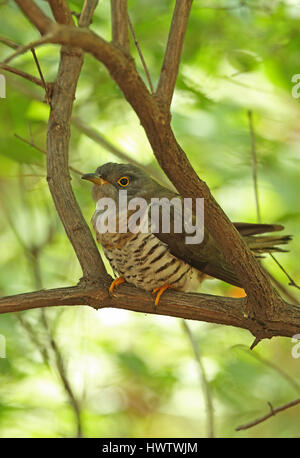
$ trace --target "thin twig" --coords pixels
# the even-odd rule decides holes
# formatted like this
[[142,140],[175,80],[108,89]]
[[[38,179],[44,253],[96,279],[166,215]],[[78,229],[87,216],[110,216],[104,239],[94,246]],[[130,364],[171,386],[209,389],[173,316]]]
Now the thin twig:
[[22,77],[23,78],[28,80],[37,85],[41,87],[44,87],[43,81],[36,77],[23,71],[5,64],[1,64],[0,62],[0,68],[5,71],[15,74]]
[[204,9],[221,10],[230,10],[239,9],[245,6],[248,6],[245,1],[240,1],[240,4],[236,5],[220,6],[215,6],[201,5],[197,8]]
[[183,328],[189,340],[193,350],[194,356],[198,366],[200,379],[202,384],[203,394],[205,400],[207,419],[207,437],[211,438],[215,438],[214,429],[214,412],[211,393],[205,370],[199,350],[197,342],[196,342],[190,327],[186,320],[181,320]]
[[34,345],[39,352],[44,363],[48,365],[49,365],[49,358],[48,349],[46,345],[38,338],[36,331],[28,320],[25,319],[22,313],[16,313],[15,315],[17,320],[27,335],[30,340]]
[[51,108],[51,90],[49,84],[46,83],[44,77],[38,60],[34,48],[31,48],[31,51],[36,65],[42,82],[45,90],[45,94],[47,102],[50,108]]
[[46,150],[43,149],[36,144],[31,140],[28,140],[15,133],[14,136],[21,141],[34,148],[38,151],[44,155],[46,155]]
[[53,34],[49,33],[38,39],[26,45],[21,45],[17,48],[16,48],[15,52],[10,55],[6,58],[4,59],[3,63],[8,63],[10,62],[17,57],[34,48],[43,44],[49,43],[49,41],[53,36]]
[[286,288],[269,272],[265,269],[266,273],[267,272],[275,286],[285,295],[285,297],[293,303],[299,305],[300,305],[300,301],[299,300],[291,291]]
[[[48,154],[47,153],[46,150],[45,150],[40,147],[34,142],[32,140],[28,140],[15,133],[14,136],[23,142],[34,148],[40,152],[44,155]],[[79,175],[83,175],[83,172],[69,165],[69,169],[75,173]]]
[[[38,178],[42,178],[46,177],[44,175],[34,174],[28,174],[24,173],[26,174],[22,174],[22,178],[31,178],[35,177]],[[6,176],[5,179],[15,179],[19,177],[18,175],[8,175],[10,176]]]
[[249,126],[251,142],[252,164],[252,170],[254,189],[256,208],[257,216],[257,220],[259,224],[261,221],[261,216],[259,200],[258,186],[257,175],[257,158],[256,149],[255,134],[253,122],[253,115],[251,110],[247,110]]
[[272,258],[278,266],[286,276],[289,280],[289,286],[292,286],[300,290],[300,286],[296,284],[292,277],[291,277],[285,269],[279,262],[272,253],[269,253]]
[[269,413],[250,422],[246,424],[241,425],[236,428],[236,431],[239,431],[248,429],[257,425],[265,421],[278,413],[288,409],[297,405],[300,403],[300,398],[295,399],[295,400],[276,408],[273,408],[271,404],[269,402],[268,404],[270,408],[270,412]]
[[[49,89],[49,84],[46,83],[43,76],[37,57],[34,48],[31,49],[37,68],[40,75],[40,79],[23,71],[7,65],[4,63],[0,64],[0,68],[1,68],[7,71],[18,75],[30,81],[39,86],[44,88],[47,96]],[[0,37],[0,42],[2,42],[8,46],[14,49],[19,49],[20,45],[4,37]]]
[[[41,308],[41,323],[43,326],[47,336],[51,348],[52,348],[55,358],[56,368],[59,374],[61,381],[66,392],[75,415],[76,421],[76,436],[81,438],[82,434],[81,411],[80,404],[74,393],[67,375],[62,355],[53,336],[47,319],[45,310]],[[8,221],[17,239],[20,243],[28,260],[29,260],[35,289],[40,289],[43,287],[42,276],[39,259],[41,253],[45,247],[50,243],[53,238],[54,232],[54,224],[49,225],[48,233],[44,239],[38,244],[30,244],[26,245],[13,222],[7,209],[4,206],[7,221]],[[17,313],[17,319],[21,325],[26,331],[31,340],[40,352],[45,363],[50,367],[50,360],[48,346],[44,345],[39,339],[35,330],[27,320],[25,320],[23,316]],[[21,195],[25,195],[24,194],[21,189]]]
[[0,43],[2,43],[13,49],[17,49],[20,45],[9,39],[5,37],[1,36],[0,37]]
[[74,412],[76,420],[76,437],[82,437],[82,427],[81,408],[81,404],[77,398],[74,392],[68,377],[64,362],[63,357],[59,348],[53,336],[44,310],[42,310],[42,322],[47,333],[49,341],[55,357],[56,367],[60,378],[64,388],[68,396],[69,400]]
[[147,80],[150,88],[151,94],[154,94],[154,90],[150,75],[149,71],[148,69],[144,58],[140,47],[138,43],[137,38],[135,34],[133,26],[129,16],[128,17],[128,22],[131,33],[136,47],[142,64],[144,69]]
[[300,393],[300,385],[287,373],[280,367],[271,361],[268,360],[264,358],[255,351],[250,352],[248,347],[245,345],[238,345],[233,348],[240,348],[248,354],[250,355],[258,361],[274,370],[275,371],[283,378],[296,390],[299,395]]

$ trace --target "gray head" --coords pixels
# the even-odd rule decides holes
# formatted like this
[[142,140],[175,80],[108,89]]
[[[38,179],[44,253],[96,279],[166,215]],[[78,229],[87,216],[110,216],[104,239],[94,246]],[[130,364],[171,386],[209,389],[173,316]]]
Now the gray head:
[[126,190],[128,199],[136,197],[142,197],[147,200],[151,198],[161,187],[156,181],[151,178],[148,174],[138,167],[132,164],[124,164],[112,163],[110,162],[98,167],[95,173],[86,174],[82,176],[83,179],[88,180],[94,183],[93,189],[92,191],[94,200],[97,201],[103,197],[109,197],[113,199],[117,202],[120,189],[121,190]]

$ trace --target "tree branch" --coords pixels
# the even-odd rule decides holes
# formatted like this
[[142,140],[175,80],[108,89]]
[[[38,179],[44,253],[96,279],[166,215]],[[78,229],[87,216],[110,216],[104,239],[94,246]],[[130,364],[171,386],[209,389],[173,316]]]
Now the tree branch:
[[270,403],[268,403],[270,408],[270,412],[267,414],[261,417],[246,424],[240,426],[236,428],[236,431],[245,430],[257,425],[265,421],[271,417],[276,415],[278,413],[288,409],[297,405],[300,403],[300,398],[297,398],[297,399],[274,409]]
[[[26,140],[28,139],[24,138],[17,134],[15,134],[15,136],[16,138],[30,146],[46,156],[47,154],[47,152],[43,149],[41,148],[35,143],[31,140]],[[69,170],[81,176],[83,175],[83,172],[69,165]]]
[[87,27],[91,24],[94,12],[98,4],[98,0],[85,0],[79,19],[78,23],[79,27]]
[[128,15],[127,0],[111,0],[111,9],[112,31],[112,41],[114,45],[118,46],[123,49],[126,53],[129,53],[129,46],[128,23]]
[[[47,339],[50,345],[46,345],[39,337],[37,328],[31,325],[20,312],[15,315],[20,324],[27,333],[30,339],[40,352],[45,364],[51,367],[51,360],[48,347],[52,348],[55,358],[56,368],[61,382],[74,413],[76,421],[77,438],[82,436],[81,415],[80,403],[75,394],[69,381],[62,354],[52,334],[46,314],[46,311],[43,307],[40,311],[40,322],[46,333]],[[13,232],[20,243],[28,260],[32,274],[34,287],[38,289],[42,288],[42,275],[40,267],[40,256],[42,251],[51,241],[53,237],[55,227],[51,222],[48,228],[44,239],[37,243],[35,242],[26,244],[20,235],[7,209],[4,204],[5,215]],[[20,176],[19,181],[20,193],[24,192],[22,181]],[[26,210],[30,210],[27,206]]]
[[33,0],[14,0],[20,8],[27,17],[32,24],[37,28],[42,35],[50,31],[54,23],[49,17],[45,15],[43,11],[37,6]]
[[257,162],[256,145],[256,141],[253,120],[253,114],[251,110],[247,111],[250,134],[251,144],[252,166],[252,173],[254,189],[255,202],[256,206],[257,222],[261,224],[261,215],[259,199],[258,185],[257,172]]
[[176,0],[176,2],[171,25],[165,54],[161,70],[161,72],[156,94],[165,104],[166,109],[169,109],[172,99],[178,73],[182,49],[192,2],[192,0]]
[[142,64],[145,72],[146,77],[148,81],[149,87],[152,95],[154,94],[154,90],[149,71],[148,69],[144,58],[135,33],[134,28],[131,21],[129,15],[128,17],[128,22],[131,33],[132,36],[137,50]]
[[[120,286],[111,297],[108,292],[111,280],[109,276],[97,285],[90,283],[81,283],[77,286],[38,291],[0,298],[0,314],[42,307],[80,305],[88,305],[96,309],[109,307],[119,309],[124,309],[147,314],[157,314],[239,327],[248,330],[253,333],[262,332],[260,323],[244,316],[244,308],[247,298],[237,298],[191,293],[183,293],[169,290],[162,296],[158,307],[154,307],[153,296],[150,294],[127,284]],[[270,338],[274,336],[293,336],[299,332],[300,324],[300,308],[287,303],[285,309],[276,317],[271,317],[265,321],[263,328],[263,338]]]
[[63,356],[57,343],[53,336],[50,328],[45,314],[45,310],[43,309],[42,317],[42,321],[46,331],[50,346],[52,349],[55,357],[55,361],[56,367],[59,377],[75,416],[76,424],[76,437],[82,437],[82,427],[81,408],[81,404],[74,391],[71,383],[68,376],[64,361]]
[[[98,250],[76,200],[71,186],[69,173],[68,156],[70,133],[70,123],[75,93],[84,57],[82,50],[68,46],[62,46],[61,57],[57,78],[54,84],[52,96],[47,139],[47,179],[53,200],[68,237],[73,246],[82,269],[84,280],[99,282],[101,278],[108,276]],[[91,17],[85,16],[84,21],[90,22]]]
[[205,400],[206,411],[207,421],[207,438],[215,438],[214,425],[214,411],[212,397],[204,365],[199,350],[198,345],[195,339],[191,329],[187,321],[182,319],[182,325],[185,332],[190,342],[199,371],[199,374],[201,382],[204,400]]
[[13,49],[17,49],[19,46],[18,44],[7,38],[2,36],[0,36],[0,43],[2,43]]
[[14,67],[12,67],[6,64],[0,64],[0,68],[5,71],[15,74],[22,77],[23,78],[28,80],[41,87],[44,87],[44,84],[42,80],[32,75],[25,72]]
[[61,24],[67,24],[72,25],[73,23],[73,18],[70,10],[67,4],[66,0],[47,0],[50,5],[53,15],[56,21]]

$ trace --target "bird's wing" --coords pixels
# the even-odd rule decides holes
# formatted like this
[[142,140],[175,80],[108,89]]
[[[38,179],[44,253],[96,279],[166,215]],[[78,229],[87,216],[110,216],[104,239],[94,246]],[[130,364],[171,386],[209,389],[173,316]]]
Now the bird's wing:
[[[170,209],[171,222],[170,233],[162,233],[161,226],[155,234],[160,240],[167,244],[170,251],[173,255],[183,260],[200,271],[231,284],[242,287],[234,272],[228,265],[222,253],[217,246],[213,238],[208,231],[204,228],[204,237],[202,242],[198,244],[186,244],[186,236],[191,235],[184,232],[175,234],[173,221],[182,216],[178,214],[178,207],[172,205]],[[242,223],[233,223],[249,245],[249,240],[254,241],[254,245],[256,238],[252,235],[281,230],[284,227],[277,225]],[[171,193],[168,196],[164,191],[164,196],[170,199],[175,196],[179,198],[181,196]],[[160,206],[159,210],[161,218],[162,211]],[[152,207],[159,204],[151,204]]]
[[273,224],[248,223],[237,222],[233,223],[236,228],[242,236],[248,236],[260,234],[270,232],[280,231],[284,229],[283,225]]
[[[173,255],[183,260],[200,271],[205,273],[210,276],[217,278],[234,285],[240,286],[239,282],[232,270],[227,264],[222,253],[217,246],[213,238],[208,231],[204,228],[204,236],[202,242],[197,244],[190,244],[186,243],[186,237],[192,235],[185,232],[184,230],[180,233],[176,233],[174,230],[174,221],[182,218],[183,210],[179,214],[179,209],[176,205],[170,207],[170,218],[171,220],[170,231],[167,233],[162,232],[162,227],[156,228],[155,235],[162,241],[167,244],[170,251]],[[162,207],[156,203],[152,203],[151,207],[159,206],[160,223],[162,220]],[[175,196],[180,199],[180,196],[174,194],[166,195],[164,192],[164,197],[171,199]],[[195,223],[195,219],[193,219],[193,223]]]

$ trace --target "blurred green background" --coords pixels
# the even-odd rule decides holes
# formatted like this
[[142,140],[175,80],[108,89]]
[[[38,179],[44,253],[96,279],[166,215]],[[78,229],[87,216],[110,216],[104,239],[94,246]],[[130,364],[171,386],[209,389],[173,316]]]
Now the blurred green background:
[[[188,437],[205,437],[207,433],[207,415],[198,366],[191,344],[179,319],[139,314],[122,310],[96,310],[79,307],[58,307],[0,315],[0,333],[6,338],[6,358],[0,358],[0,437]],[[223,0],[196,0],[192,8],[172,110],[172,122],[176,136],[198,174],[207,182],[216,198],[233,221],[257,222],[252,172],[251,142],[248,111],[252,113],[257,152],[259,201],[263,223],[284,223],[286,234],[294,234],[289,253],[276,255],[296,283],[300,284],[300,155],[300,100],[292,96],[292,77],[300,72],[300,2],[296,0]],[[0,99],[0,239],[1,243],[0,272],[0,292],[1,296],[39,289],[76,284],[81,275],[79,265],[54,208],[47,185],[44,154],[49,110],[44,102],[44,90],[19,77],[6,73],[6,99]],[[261,342],[253,352],[248,351],[254,337],[247,331],[213,324],[189,322],[204,367],[213,404],[214,436],[219,437],[296,437],[300,432],[299,405],[247,431],[235,432],[236,427],[268,412],[268,401],[275,407],[300,396],[300,360],[292,357],[293,344],[289,338],[275,338]],[[103,147],[103,138],[157,175],[161,174],[138,119],[103,66],[87,54],[78,86],[70,147],[70,165],[86,174],[107,161],[120,161],[118,155]],[[166,0],[129,0],[129,13],[154,84],[157,83],[174,2]],[[11,0],[0,7],[2,18],[0,35],[24,45],[39,35]],[[55,80],[59,57],[59,46],[44,46],[36,51],[46,82]],[[71,172],[73,188],[85,218],[90,221],[94,209],[89,184],[81,181],[79,174]],[[91,28],[107,40],[111,39],[109,0],[100,0]],[[241,290],[216,280],[204,283],[201,290],[212,294],[239,295]],[[269,256],[263,262],[273,275],[300,301],[300,291],[288,286],[288,280]],[[12,62],[17,68],[38,76],[32,54],[28,52]],[[13,51],[6,44],[0,43],[1,61]],[[80,12],[83,1],[67,1],[73,11]],[[132,52],[142,76],[144,72],[132,41]],[[50,14],[47,2],[39,0],[38,5]],[[35,145],[30,146],[16,135]]]

